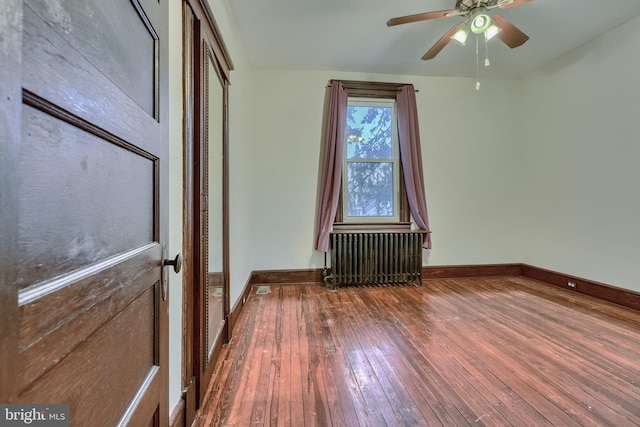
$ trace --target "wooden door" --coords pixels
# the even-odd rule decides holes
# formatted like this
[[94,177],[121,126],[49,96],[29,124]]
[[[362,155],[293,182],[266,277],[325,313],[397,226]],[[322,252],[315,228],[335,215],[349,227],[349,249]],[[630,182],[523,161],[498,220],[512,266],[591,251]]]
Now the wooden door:
[[2,145],[8,156],[1,162],[0,201],[2,241],[2,309],[0,401],[29,404],[69,404],[71,426],[167,425],[167,342],[168,316],[162,262],[166,234],[167,167],[166,38],[167,0],[64,0],[0,0],[7,26],[0,17],[1,100],[0,114]]

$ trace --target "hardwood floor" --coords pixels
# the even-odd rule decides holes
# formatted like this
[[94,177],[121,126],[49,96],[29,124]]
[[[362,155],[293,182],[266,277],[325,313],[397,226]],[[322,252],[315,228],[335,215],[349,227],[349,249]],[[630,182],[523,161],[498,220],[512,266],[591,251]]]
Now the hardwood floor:
[[270,295],[256,295],[254,289],[239,320],[235,337],[220,358],[207,402],[196,425],[203,426],[541,426],[640,426],[640,313],[602,301],[521,277],[426,280],[423,288],[409,286],[341,288],[336,292],[318,285],[271,286]]

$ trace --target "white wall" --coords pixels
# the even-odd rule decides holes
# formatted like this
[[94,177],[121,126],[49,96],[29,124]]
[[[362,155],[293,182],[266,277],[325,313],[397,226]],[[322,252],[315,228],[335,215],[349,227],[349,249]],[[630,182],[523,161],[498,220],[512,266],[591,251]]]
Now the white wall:
[[425,181],[433,244],[433,249],[425,254],[425,263],[435,265],[522,262],[519,238],[521,211],[519,168],[521,154],[517,136],[518,87],[515,81],[484,81],[480,91],[475,91],[475,80],[461,79],[374,75],[320,71],[253,70],[249,113],[251,158],[246,167],[252,168],[252,269],[293,269],[322,267],[323,255],[313,250],[313,237],[326,89],[329,78],[413,83],[416,88],[421,132]]
[[640,291],[640,284],[637,265],[640,253],[638,238],[640,234],[640,141],[638,130],[640,115],[640,86],[637,79],[640,66],[640,18],[635,19],[555,61],[522,81],[523,119],[521,134],[523,148],[524,240],[523,262],[529,264],[633,290]]
[[[169,104],[170,108],[169,125],[169,170],[170,178],[169,201],[169,235],[168,256],[172,258],[175,254],[183,252],[182,245],[183,182],[182,107],[182,62],[177,60],[169,60]],[[170,415],[181,397],[182,383],[182,273],[176,274],[170,271],[169,276],[169,408]],[[168,2],[169,10],[169,50],[171,58],[182,58],[182,7],[181,2]]]

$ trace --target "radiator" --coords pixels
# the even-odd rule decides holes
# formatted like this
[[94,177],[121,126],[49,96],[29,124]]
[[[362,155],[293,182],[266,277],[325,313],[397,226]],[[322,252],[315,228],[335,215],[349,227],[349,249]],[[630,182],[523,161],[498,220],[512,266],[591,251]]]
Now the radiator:
[[372,285],[416,282],[421,284],[423,233],[406,231],[408,232],[381,232],[343,233],[335,232],[331,234],[331,271],[325,278],[325,284],[332,283],[335,290],[336,286],[366,284]]

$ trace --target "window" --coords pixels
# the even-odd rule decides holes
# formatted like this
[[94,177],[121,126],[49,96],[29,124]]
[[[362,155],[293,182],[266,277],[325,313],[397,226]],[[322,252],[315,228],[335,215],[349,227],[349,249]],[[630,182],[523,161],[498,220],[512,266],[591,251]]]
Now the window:
[[349,97],[346,118],[345,148],[343,152],[343,178],[342,182],[343,204],[342,208],[343,222],[399,222],[399,153],[396,120],[395,99],[373,99]]
[[357,224],[397,225],[410,226],[410,215],[400,156],[396,100],[400,84],[349,81],[343,83],[349,92],[346,113],[346,119],[342,165],[342,183],[334,225],[344,224],[350,226]]
[[380,229],[416,227],[424,232],[423,248],[431,249],[431,243],[427,212],[415,90],[412,84],[405,84],[331,80],[328,101],[314,237],[316,250],[326,253],[329,249],[329,237],[332,231],[338,228]]

